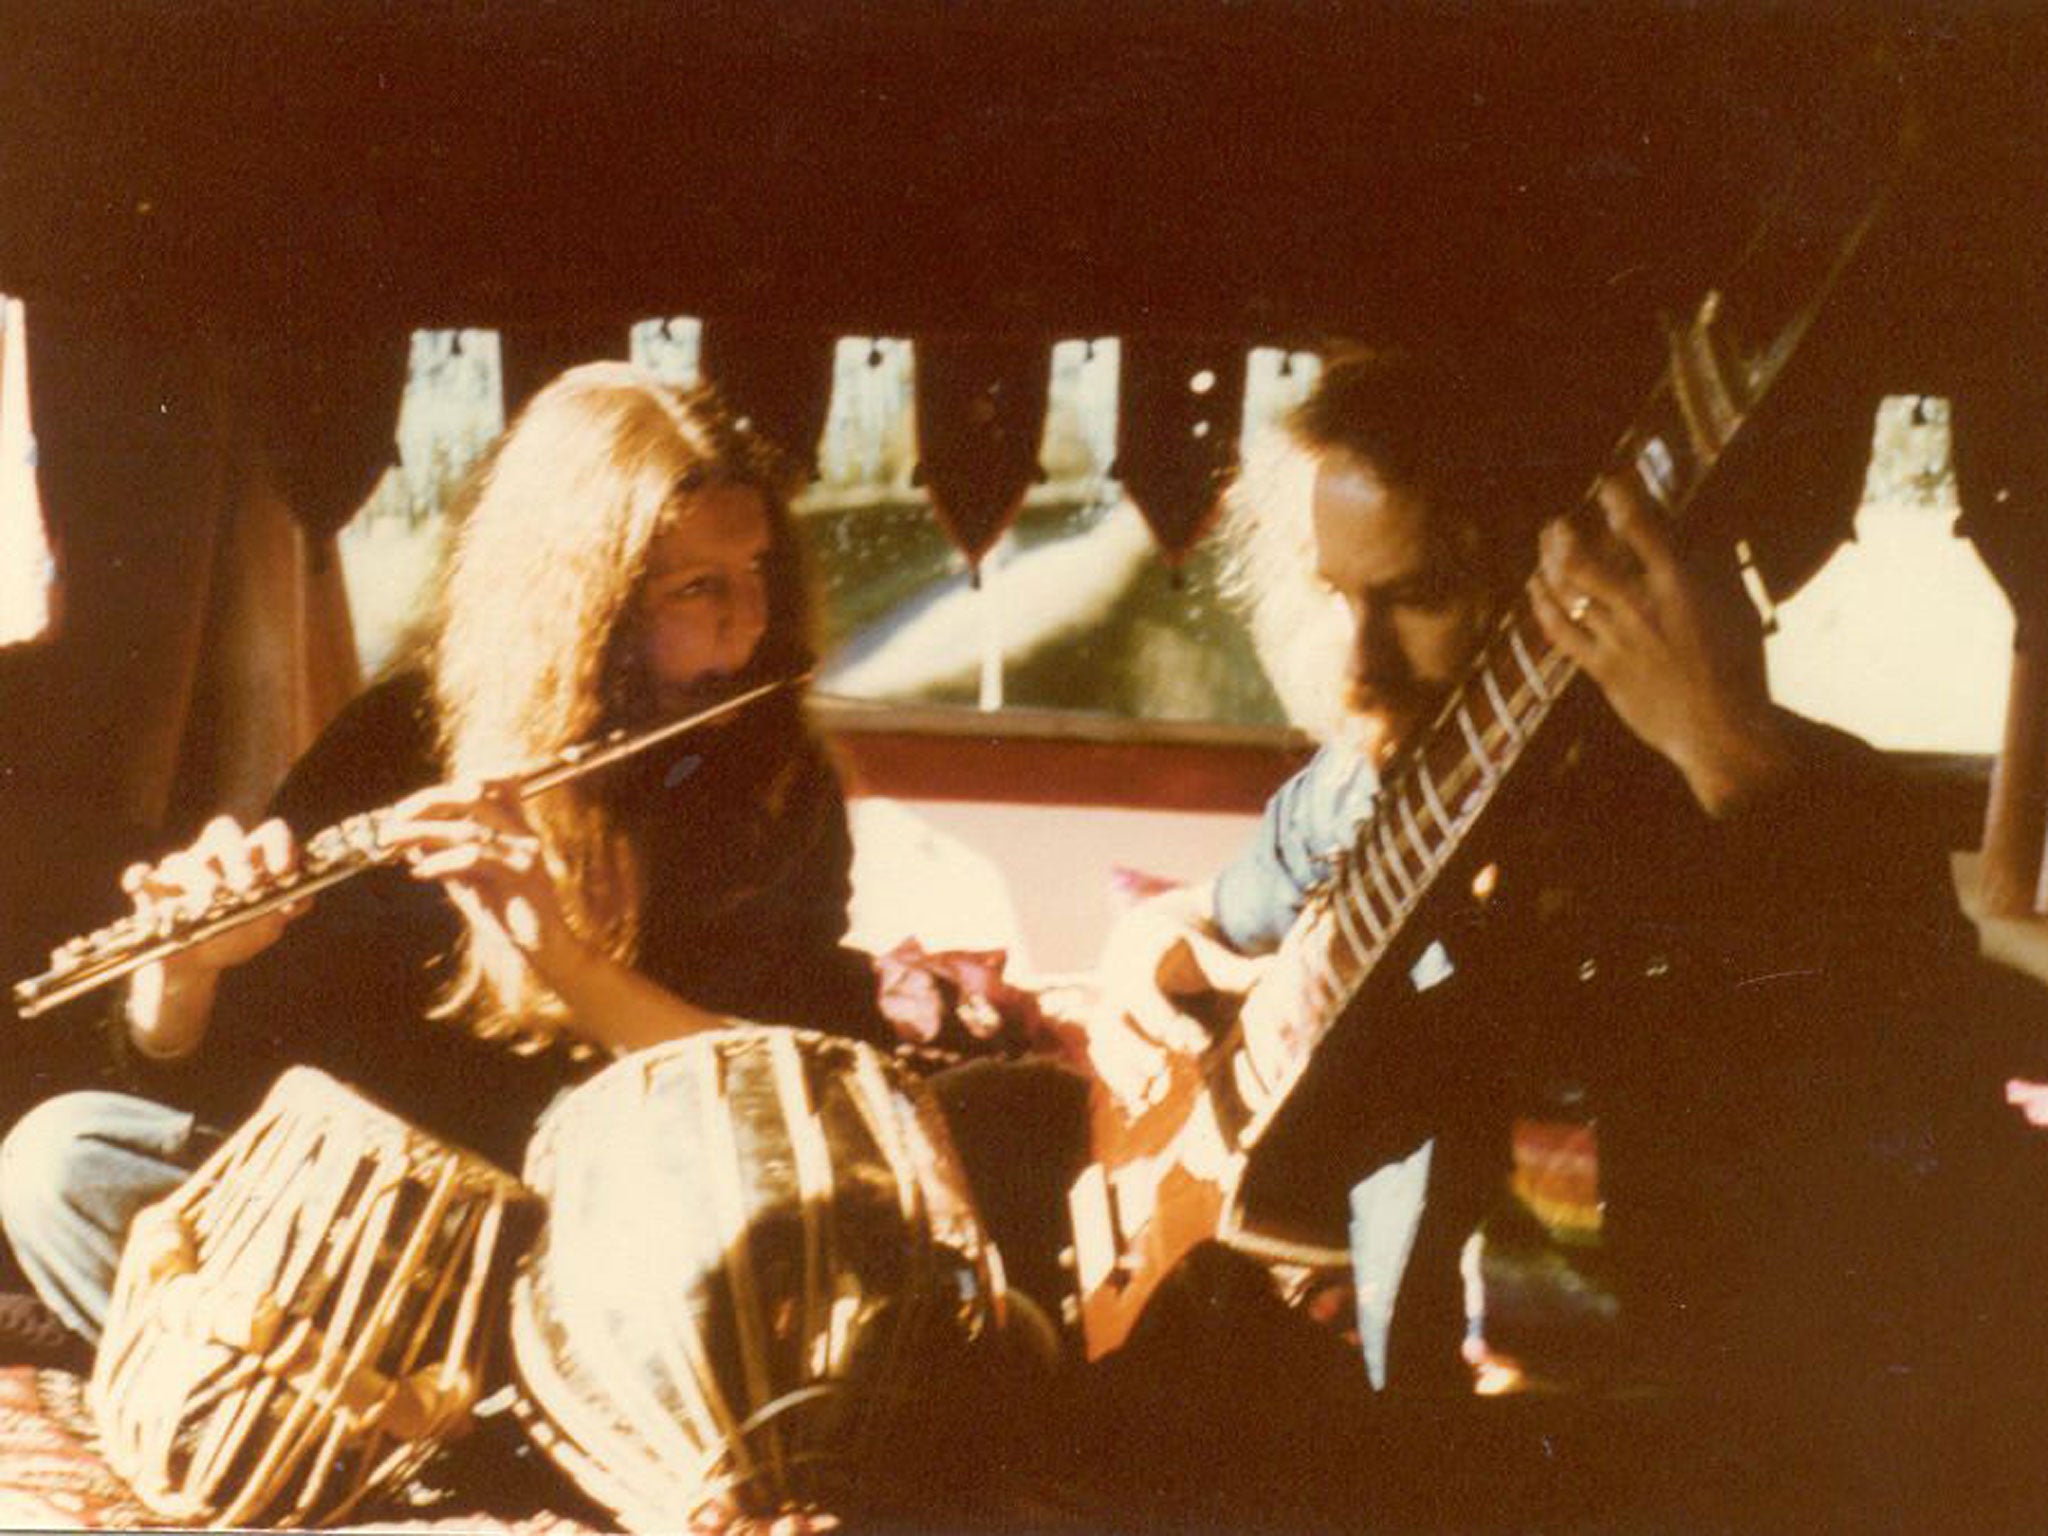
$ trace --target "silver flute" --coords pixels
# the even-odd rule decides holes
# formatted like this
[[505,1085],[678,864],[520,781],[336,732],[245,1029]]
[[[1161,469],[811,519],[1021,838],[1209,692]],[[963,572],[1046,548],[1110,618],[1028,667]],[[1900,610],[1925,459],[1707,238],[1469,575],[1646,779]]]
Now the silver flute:
[[[253,921],[283,906],[398,858],[398,850],[386,844],[383,831],[391,806],[356,814],[305,839],[298,869],[246,892],[218,891],[205,910],[190,914],[167,908],[153,915],[132,913],[90,934],[74,937],[52,951],[48,970],[14,984],[12,998],[17,1016],[26,1020],[126,976],[143,967]],[[735,713],[775,691],[803,683],[808,673],[762,683],[694,714],[634,733],[620,729],[594,741],[573,745],[528,770],[509,776],[522,801]]]

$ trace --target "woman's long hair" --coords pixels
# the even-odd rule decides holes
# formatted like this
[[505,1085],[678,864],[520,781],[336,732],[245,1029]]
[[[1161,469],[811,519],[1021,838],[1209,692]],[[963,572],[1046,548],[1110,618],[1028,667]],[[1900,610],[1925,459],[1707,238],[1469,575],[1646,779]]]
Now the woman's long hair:
[[[807,605],[781,462],[727,413],[709,389],[678,389],[624,362],[572,368],[535,395],[483,464],[465,494],[430,632],[429,667],[442,769],[451,778],[487,779],[517,771],[614,727],[652,724],[639,665],[637,599],[651,544],[697,488],[736,483],[759,491],[770,515],[767,628],[742,681],[798,674],[810,666]],[[572,925],[586,940],[630,964],[640,930],[640,872],[624,829],[604,797],[573,783],[527,804]],[[566,1009],[503,937],[465,928],[453,977],[436,1004],[436,1016],[461,1019],[475,1034],[538,1048],[561,1033]]]

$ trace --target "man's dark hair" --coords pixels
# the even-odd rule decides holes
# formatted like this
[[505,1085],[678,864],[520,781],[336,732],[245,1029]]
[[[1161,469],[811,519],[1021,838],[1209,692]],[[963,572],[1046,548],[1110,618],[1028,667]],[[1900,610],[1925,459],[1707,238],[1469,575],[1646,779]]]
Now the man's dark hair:
[[[1544,519],[1567,509],[1554,444],[1544,444],[1529,411],[1519,410],[1507,391],[1482,372],[1400,350],[1345,349],[1331,354],[1312,392],[1285,418],[1284,426],[1298,444],[1316,454],[1340,450],[1372,466],[1388,483],[1425,498],[1442,517],[1469,523],[1479,531],[1480,577],[1495,582],[1516,580],[1534,566],[1534,532]],[[1591,464],[1570,472],[1590,481]]]

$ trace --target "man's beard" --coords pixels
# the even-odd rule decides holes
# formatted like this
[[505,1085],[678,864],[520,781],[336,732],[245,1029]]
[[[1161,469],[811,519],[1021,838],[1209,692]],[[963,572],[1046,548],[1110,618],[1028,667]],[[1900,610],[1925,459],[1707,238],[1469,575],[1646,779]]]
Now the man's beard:
[[1350,685],[1346,688],[1339,737],[1349,750],[1382,769],[1429,724],[1449,693],[1446,687],[1404,682],[1390,685]]

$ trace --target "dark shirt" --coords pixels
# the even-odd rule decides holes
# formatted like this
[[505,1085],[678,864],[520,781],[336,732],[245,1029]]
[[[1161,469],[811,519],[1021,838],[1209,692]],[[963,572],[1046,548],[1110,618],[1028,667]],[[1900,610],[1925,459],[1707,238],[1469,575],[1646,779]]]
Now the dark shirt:
[[[868,958],[844,946],[852,850],[836,775],[791,702],[758,704],[741,722],[694,733],[602,772],[602,792],[614,802],[642,861],[644,895],[639,968],[700,1007],[752,1020],[882,1039]],[[285,1065],[307,1063],[350,1083],[419,1127],[517,1169],[533,1123],[555,1095],[600,1064],[560,1042],[535,1052],[475,1037],[458,1021],[427,1017],[448,979],[461,921],[441,888],[393,868],[372,870],[322,893],[275,946],[225,976],[207,1037],[193,1057],[160,1070],[155,1088],[226,1126],[247,1115]],[[387,804],[440,779],[425,678],[407,673],[369,689],[340,715],[288,775],[272,806],[302,839],[348,815]],[[758,792],[765,776],[773,782],[767,805]]]
[[[1342,1083],[1307,1081],[1311,1126],[1283,1164],[1282,1194],[1336,1213],[1349,1183],[1432,1142],[1428,1207],[1393,1310],[1393,1376],[1456,1385],[1463,1312],[1456,1269],[1458,1247],[1505,1188],[1507,1126],[1516,1114],[1585,1118],[1597,1128],[1606,1244],[1634,1331],[1679,1374],[1745,1359],[1818,1325],[1880,1353],[1869,1317],[1902,1318],[1899,1298],[1868,1295],[1885,1253],[1939,1202],[1941,1122],[1978,1090],[1946,1009],[1975,943],[1952,898],[1945,856],[1882,756],[1843,734],[1798,721],[1799,770],[1769,793],[1718,821],[1703,814],[1679,775],[1596,705],[1569,722],[1575,747],[1526,764],[1494,818],[1391,957],[1391,983],[1368,992],[1318,1065]],[[1233,942],[1254,953],[1279,941],[1334,851],[1348,843],[1376,788],[1373,774],[1326,750],[1275,796],[1251,845],[1215,882],[1215,918]],[[1499,885],[1484,906],[1465,895],[1477,858],[1496,863]]]

